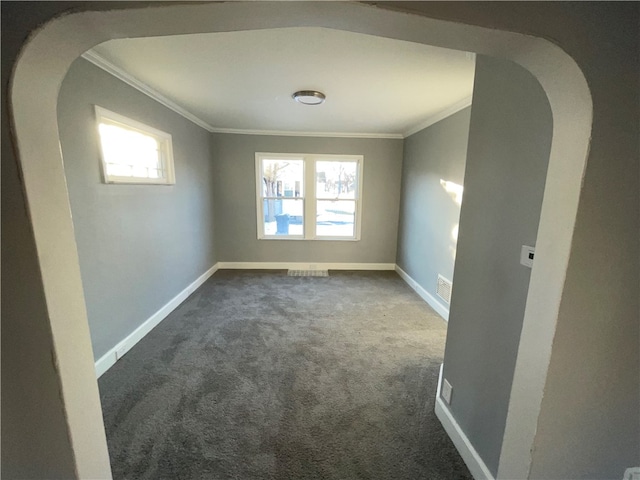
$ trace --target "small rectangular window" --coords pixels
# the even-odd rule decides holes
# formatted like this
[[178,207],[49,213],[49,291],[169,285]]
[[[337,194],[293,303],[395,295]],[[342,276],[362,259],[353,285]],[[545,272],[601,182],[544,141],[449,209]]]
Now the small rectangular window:
[[170,184],[175,183],[171,135],[95,105],[100,144],[103,175],[105,183]]
[[274,154],[256,153],[258,229],[258,239],[305,239],[328,240],[360,240],[362,156],[346,155]]

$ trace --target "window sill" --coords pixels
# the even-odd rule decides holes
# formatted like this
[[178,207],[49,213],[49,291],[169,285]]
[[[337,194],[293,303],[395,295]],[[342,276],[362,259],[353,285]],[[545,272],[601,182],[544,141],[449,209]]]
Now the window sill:
[[354,238],[332,237],[322,237],[310,238],[286,236],[265,236],[263,237],[258,237],[258,240],[281,240],[290,241],[294,240],[301,241],[327,241],[350,242],[355,242],[360,241],[360,238]]
[[122,181],[124,180],[108,180],[103,183],[109,185],[145,185],[168,186],[174,186],[175,182],[150,181],[140,178],[140,179]]

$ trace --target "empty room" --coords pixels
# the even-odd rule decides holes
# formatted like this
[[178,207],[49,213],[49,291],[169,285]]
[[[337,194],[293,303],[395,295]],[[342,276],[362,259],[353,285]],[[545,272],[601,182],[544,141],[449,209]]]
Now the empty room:
[[[433,412],[439,368],[442,363],[456,249],[475,70],[475,54],[330,29],[308,27],[118,40],[98,45],[73,64],[61,87],[58,105],[60,134],[90,328],[113,473],[116,478],[196,477],[207,474],[219,478],[374,478],[460,478],[470,475]],[[538,186],[543,185],[547,151],[542,151]]]
[[[50,325],[37,341],[55,345],[41,371],[53,368],[56,381],[38,383],[13,368],[3,375],[3,384],[21,385],[19,390],[3,390],[3,438],[3,473],[9,478],[442,478],[629,478],[638,473],[634,422],[620,420],[634,414],[632,368],[614,378],[617,402],[602,403],[606,396],[570,368],[582,355],[589,372],[600,371],[589,355],[596,351],[611,362],[619,350],[612,341],[595,349],[588,315],[580,329],[568,329],[591,295],[584,281],[569,289],[582,194],[594,112],[590,87],[571,55],[545,39],[473,22],[483,14],[466,3],[460,12],[424,2],[371,5],[349,2],[236,2],[91,8],[54,19],[31,40],[11,76],[12,123],[32,228]],[[551,7],[577,30],[591,27],[599,15],[623,16],[621,11]],[[32,430],[24,414],[6,416],[5,411],[28,411],[32,396],[50,391],[57,401],[38,400]],[[3,364],[29,355],[7,341],[3,327]],[[17,289],[3,310],[12,313],[25,294]],[[578,402],[564,395],[565,383],[581,396]],[[587,436],[603,422],[610,426],[601,436]],[[564,441],[574,432],[584,432],[577,444]],[[629,31],[622,28],[614,45],[626,42]],[[3,272],[19,260],[3,256]],[[29,10],[15,5],[6,11],[17,16]],[[20,267],[25,284],[32,267]]]

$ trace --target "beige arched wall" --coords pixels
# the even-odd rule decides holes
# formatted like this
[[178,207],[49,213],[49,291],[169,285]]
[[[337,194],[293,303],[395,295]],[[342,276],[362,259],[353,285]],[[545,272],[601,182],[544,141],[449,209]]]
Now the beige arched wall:
[[27,201],[35,239],[70,437],[79,478],[105,478],[110,473],[76,250],[58,136],[56,112],[58,89],[71,63],[82,53],[96,44],[115,38],[223,31],[307,25],[329,27],[481,53],[513,60],[533,73],[547,93],[554,116],[553,140],[537,245],[537,261],[532,274],[499,471],[501,478],[524,478],[529,475],[531,456],[568,264],[591,131],[592,109],[590,93],[583,75],[572,58],[548,41],[529,36],[405,14],[353,3],[333,3],[278,2],[274,3],[234,3],[163,6],[139,9],[71,14],[49,22],[27,43],[15,68],[11,91],[14,126]]

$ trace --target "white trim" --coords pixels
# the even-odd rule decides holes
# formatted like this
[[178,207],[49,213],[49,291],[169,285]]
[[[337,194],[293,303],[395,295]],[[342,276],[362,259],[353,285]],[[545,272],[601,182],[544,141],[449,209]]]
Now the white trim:
[[[359,241],[361,237],[363,185],[363,170],[364,156],[355,154],[285,153],[255,152],[255,162],[257,239],[261,240],[346,241]],[[349,237],[317,235],[317,201],[331,201],[331,198],[317,198],[316,186],[317,163],[321,161],[326,162],[355,162],[357,167],[357,188],[353,199],[335,199],[354,202],[354,235]],[[268,197],[263,195],[263,161],[268,160],[281,160],[302,161],[302,188],[303,195],[294,197]],[[301,201],[303,206],[303,235],[267,235],[264,230],[264,203],[266,199],[283,200],[294,200]]]
[[386,270],[384,271],[394,270],[396,264],[390,263],[333,263],[311,262],[218,262],[217,269],[254,269],[258,270],[262,269],[273,270],[287,270],[291,269],[296,270],[370,270],[377,271]]
[[449,318],[449,309],[421,286],[420,286],[418,282],[408,275],[402,268],[395,264],[395,270],[404,281],[447,322]]
[[[50,349],[55,357],[55,365],[45,376],[60,384],[60,398],[78,478],[106,478],[111,476],[106,439],[101,412],[80,272],[60,145],[56,110],[59,88],[72,62],[92,46],[111,39],[267,28],[283,28],[302,25],[335,28],[500,57],[516,62],[533,74],[544,88],[553,112],[553,137],[536,245],[538,256],[531,277],[499,465],[499,478],[527,478],[550,360],[560,305],[575,279],[565,285],[581,193],[583,189],[591,135],[601,130],[592,130],[593,104],[588,84],[577,63],[559,46],[536,36],[542,31],[538,27],[527,34],[458,23],[452,17],[438,20],[425,16],[387,10],[353,2],[223,2],[219,3],[179,4],[120,10],[78,12],[58,16],[31,33],[15,63],[9,85],[13,138],[36,249],[51,335]],[[586,236],[581,230],[579,240]]]
[[[168,133],[97,105],[94,105],[98,134],[101,163],[104,183],[111,184],[141,184],[164,185],[175,185],[175,173],[172,140],[172,135]],[[114,125],[128,131],[136,131],[156,139],[163,175],[162,177],[156,178],[133,176],[127,177],[108,174],[107,161],[104,146],[104,140],[99,128],[101,124],[105,124]]]
[[305,240],[305,231],[308,225],[304,220],[308,218],[312,218],[307,211],[307,200],[306,162],[304,154],[288,154],[290,153],[277,154],[278,159],[297,161],[302,161],[302,188],[303,195],[299,197],[281,197],[293,200],[301,201],[303,205],[303,235],[266,235],[264,229],[264,220],[265,216],[264,209],[264,200],[268,198],[278,199],[274,197],[267,197],[263,196],[263,161],[273,159],[274,154],[255,152],[255,161],[256,203],[257,239],[262,240],[276,239],[279,240]]
[[341,138],[404,139],[403,135],[399,133],[373,133],[351,132],[325,132],[268,130],[221,128],[214,127],[186,109],[168,98],[147,84],[117,66],[92,49],[82,54],[82,58],[86,60],[170,109],[199,126],[212,133],[276,136],[295,136]]
[[382,139],[403,139],[404,135],[397,133],[369,133],[347,132],[328,132],[306,131],[292,131],[270,130],[237,129],[229,128],[213,128],[209,131],[216,133],[250,135],[281,136],[325,137],[332,138],[359,138]]
[[328,132],[271,130],[225,128],[214,127],[186,109],[168,98],[147,84],[117,66],[92,49],[84,53],[81,57],[170,109],[199,126],[212,133],[248,135],[283,136],[323,137],[332,138],[357,138],[380,139],[403,139],[465,108],[471,104],[471,96],[464,99],[431,116],[424,121],[403,133]]
[[458,112],[472,104],[472,96],[468,96],[443,110],[431,116],[419,124],[410,129],[403,134],[401,138],[406,138],[448,117]]
[[441,397],[441,389],[443,370],[443,364],[441,364],[437,387],[435,410],[436,415],[464,461],[475,480],[494,480],[494,477],[459,425],[456,421],[448,407]]
[[213,132],[213,127],[206,122],[160,93],[145,83],[131,75],[107,60],[92,49],[82,54],[82,58],[90,62],[96,66],[134,88],[161,104],[182,116],[188,120],[210,132]]
[[96,375],[98,378],[114,365],[119,358],[120,358],[151,331],[155,327],[163,320],[219,269],[219,264],[217,263],[179,293],[120,342],[95,362]]
[[171,139],[172,135],[157,128],[151,126],[139,121],[97,105],[94,105],[95,114],[98,121],[104,118],[105,119],[111,122],[124,125],[130,129],[139,131],[145,134],[166,139]]

